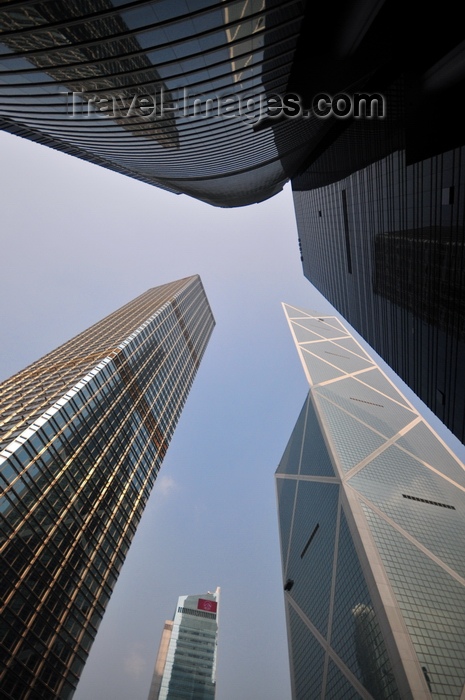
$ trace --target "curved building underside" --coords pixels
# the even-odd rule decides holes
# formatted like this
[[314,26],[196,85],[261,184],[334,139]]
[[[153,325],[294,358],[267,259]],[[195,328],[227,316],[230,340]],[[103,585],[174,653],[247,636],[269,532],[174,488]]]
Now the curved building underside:
[[[240,206],[264,200],[279,191],[288,178],[280,157],[301,162],[303,145],[312,129],[311,124],[295,119],[288,134],[288,122],[257,130],[270,84],[280,95],[285,93],[306,3],[294,0],[282,3],[263,0],[173,2],[169,0],[123,2],[116,0],[55,0],[51,2],[16,2],[12,0],[0,11],[0,125],[3,129],[176,193],[184,193],[218,206]],[[277,150],[276,129],[282,150]]]
[[[288,179],[312,169],[304,185],[317,186],[339,179],[355,166],[338,148],[336,163],[320,159],[355,121],[351,119],[317,118],[311,111],[313,98],[320,92],[331,94],[375,91],[388,95],[389,139],[380,121],[359,120],[364,145],[356,144],[356,167],[362,167],[375,158],[370,140],[384,141],[384,152],[403,146],[405,119],[416,122],[409,135],[409,152],[415,157],[430,149],[443,150],[444,139],[454,140],[459,121],[438,139],[437,128],[427,128],[433,102],[439,113],[443,89],[452,90],[461,78],[461,23],[452,21],[457,10],[407,19],[399,0],[358,0],[316,4],[298,0],[107,0],[11,0],[3,4],[0,13],[0,128],[176,193],[184,193],[217,206],[233,207],[259,202],[277,193]],[[270,98],[296,94],[303,111],[300,117],[270,115],[267,105]],[[433,64],[438,69],[424,81],[424,74]]]

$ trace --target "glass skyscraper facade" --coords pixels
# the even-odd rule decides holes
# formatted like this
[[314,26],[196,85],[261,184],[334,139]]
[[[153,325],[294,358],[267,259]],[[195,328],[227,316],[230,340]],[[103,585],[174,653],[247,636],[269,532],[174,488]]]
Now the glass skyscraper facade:
[[0,447],[2,579],[1,583],[0,686],[3,697],[17,700],[71,697],[158,472],[215,323],[199,276],[194,276],[151,289],[0,385],[1,442]]
[[301,163],[317,123],[311,120],[266,121],[267,94],[285,94],[306,4],[301,0],[183,0],[121,1],[113,0],[31,0],[4,4],[0,10],[0,128],[176,193],[185,193],[219,206],[237,206],[260,201],[277,193],[288,179],[288,167]]
[[[314,165],[353,120],[315,117],[313,99],[320,94],[386,93],[405,73],[408,97],[402,108],[394,99],[388,102],[387,113],[399,117],[407,104],[410,137],[409,152],[415,156],[461,139],[461,111],[455,108],[459,89],[463,86],[463,34],[458,5],[446,0],[443,13],[423,13],[420,32],[415,17],[406,17],[398,0],[347,4],[346,0],[316,4],[299,0],[17,0],[3,4],[0,10],[0,128],[176,193],[185,193],[219,206],[239,206],[261,201],[278,192],[286,181]],[[293,96],[295,108],[285,115],[276,105],[284,96]],[[371,132],[374,123],[362,118],[363,141]],[[350,150],[366,160],[368,149],[364,143]],[[345,170],[347,151],[337,156],[339,174]],[[329,174],[319,166],[311,172],[326,180]],[[395,145],[396,138],[384,142],[383,152]]]
[[218,587],[214,593],[184,596],[179,597],[174,619],[165,623],[150,690],[148,700],[214,700],[216,687],[217,643],[220,589]]
[[392,700],[443,698],[461,700],[465,691],[465,600],[465,467],[363,349],[337,318],[284,305],[288,323],[311,388],[276,473],[280,534],[293,700],[335,699]]
[[[330,58],[319,74],[322,92],[356,93],[364,70],[367,79],[361,91],[382,93],[386,102],[384,118],[328,118],[326,137],[318,142],[299,172],[291,175],[300,249],[304,274],[376,351],[461,441],[465,442],[465,276],[464,137],[459,103],[465,83],[463,31],[453,4],[446,1],[440,13],[422,13],[420,30],[417,16],[406,17],[400,2],[390,0],[380,3],[365,3],[351,6],[327,50]],[[296,57],[295,66],[305,57],[301,51]],[[304,91],[305,75],[299,76]],[[353,86],[347,89],[349,75]],[[325,12],[334,12],[332,4]]]
[[399,150],[329,185],[313,188],[305,174],[294,181],[294,199],[304,274],[462,442],[465,442],[465,290],[465,201],[464,196],[465,148],[459,148],[408,165],[406,151]]

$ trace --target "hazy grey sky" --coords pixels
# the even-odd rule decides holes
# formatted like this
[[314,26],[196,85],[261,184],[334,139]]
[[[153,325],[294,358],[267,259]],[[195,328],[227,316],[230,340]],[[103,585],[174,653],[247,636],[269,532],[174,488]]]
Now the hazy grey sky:
[[[171,618],[179,595],[201,593],[221,586],[217,700],[290,700],[290,688],[274,483],[274,474],[308,390],[279,302],[331,312],[331,307],[302,276],[290,188],[265,203],[237,210],[216,209],[183,196],[176,196],[34,144],[0,132],[1,170],[2,303],[1,307],[2,349],[1,381],[149,288],[196,272],[201,275],[217,324],[85,668],[74,700],[146,700],[164,620]],[[445,429],[441,433],[463,458],[464,449]]]

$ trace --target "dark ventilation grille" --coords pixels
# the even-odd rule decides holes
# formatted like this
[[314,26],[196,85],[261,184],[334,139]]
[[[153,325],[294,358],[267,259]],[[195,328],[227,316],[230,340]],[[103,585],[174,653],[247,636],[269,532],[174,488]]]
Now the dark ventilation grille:
[[430,500],[417,497],[405,494],[402,494],[403,498],[407,498],[407,499],[416,501],[441,507],[449,509],[456,509],[454,506]]
[[216,614],[202,611],[194,609],[178,606],[178,612],[182,613],[210,619],[216,619]]
[[384,405],[379,404],[364,400],[353,397],[349,397],[351,401],[352,400],[357,401],[363,403],[375,406],[384,408]]
[[341,191],[342,201],[343,218],[344,226],[345,242],[347,263],[348,273],[352,275],[352,263],[350,242],[348,213],[347,200],[346,190],[345,189]]

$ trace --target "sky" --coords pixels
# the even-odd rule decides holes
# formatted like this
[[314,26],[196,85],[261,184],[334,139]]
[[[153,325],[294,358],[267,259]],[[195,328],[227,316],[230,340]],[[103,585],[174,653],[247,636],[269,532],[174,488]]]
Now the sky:
[[[280,303],[331,313],[332,308],[302,275],[290,186],[271,200],[241,209],[217,209],[184,196],[177,196],[0,131],[0,174],[2,267],[0,320],[2,331],[0,381],[13,374],[153,286],[198,273],[202,279],[217,324],[82,675],[74,700],[146,700],[164,621],[172,618],[178,596],[220,589],[217,700],[291,700],[274,478],[274,474],[306,396],[307,384]],[[424,407],[421,411],[463,460],[465,449]]]

